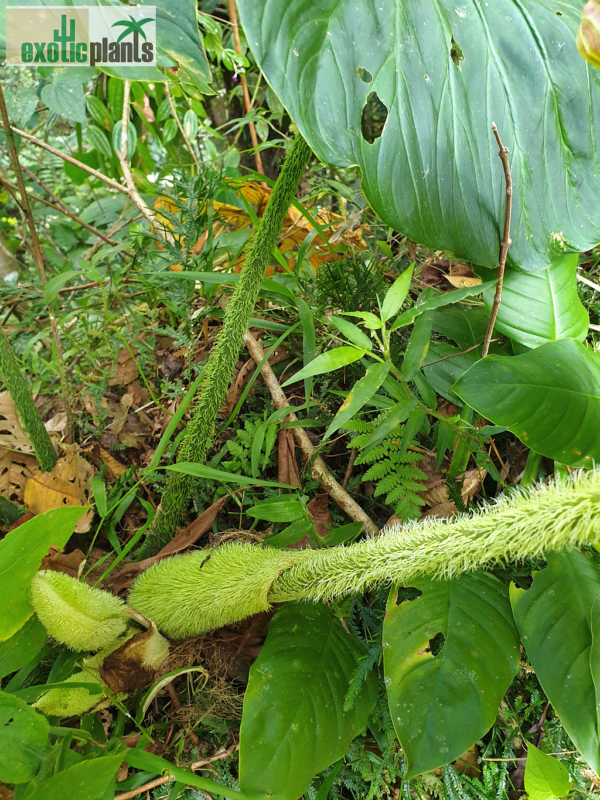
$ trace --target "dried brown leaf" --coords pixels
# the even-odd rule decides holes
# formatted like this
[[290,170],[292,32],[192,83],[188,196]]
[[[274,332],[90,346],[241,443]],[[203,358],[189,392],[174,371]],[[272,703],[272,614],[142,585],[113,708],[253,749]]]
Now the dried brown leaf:
[[14,502],[22,502],[27,482],[39,469],[37,459],[32,455],[13,451],[8,449],[0,448],[0,493],[6,498]]
[[[39,472],[33,475],[27,482],[24,495],[24,501],[27,508],[36,515],[58,507],[69,506],[81,506],[88,505],[91,497],[90,480],[94,474],[94,468],[78,453],[76,445],[72,445],[67,448],[65,457],[59,459],[52,471],[43,473]],[[75,528],[75,532],[80,533],[86,532],[90,527],[94,512],[91,508],[78,522]]]
[[132,347],[130,353],[127,348],[123,348],[119,353],[117,357],[117,363],[112,375],[108,379],[108,386],[127,385],[137,378],[139,373],[138,368],[131,354],[137,356],[137,350]]
[[9,393],[6,391],[0,393],[0,447],[25,453],[33,453],[34,449],[29,438],[23,429],[18,418],[13,401]]

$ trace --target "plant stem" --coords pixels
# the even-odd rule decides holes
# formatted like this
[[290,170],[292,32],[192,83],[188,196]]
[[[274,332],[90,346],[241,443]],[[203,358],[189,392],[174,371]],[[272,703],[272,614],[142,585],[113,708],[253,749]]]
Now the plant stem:
[[528,486],[534,484],[537,479],[542,458],[542,455],[530,449],[524,470],[521,478],[520,485],[523,486]]
[[52,470],[56,462],[56,454],[48,434],[34,402],[20,365],[15,356],[8,340],[0,330],[0,374],[14,403],[21,425],[31,440],[41,469],[46,472]]
[[[42,285],[46,286],[47,280],[42,253],[32,212],[30,207],[7,110],[1,84],[0,86],[0,113],[12,164],[17,181],[20,197],[20,206],[27,221],[30,235],[32,254],[38,268]],[[54,347],[55,365],[59,376],[67,420],[67,430],[69,434],[70,441],[74,442],[75,423],[71,401],[71,395],[70,386],[67,379],[65,366],[57,323],[53,308],[49,305],[49,313]]]
[[194,149],[187,135],[179,117],[176,107],[171,94],[168,81],[164,83],[164,88],[170,107],[173,116],[185,142],[198,170],[200,170],[200,166]]
[[502,161],[505,176],[506,194],[504,228],[500,249],[499,265],[497,273],[498,277],[490,318],[482,350],[482,358],[487,356],[499,307],[501,300],[502,288],[508,249],[511,243],[510,230],[512,199],[513,188],[508,154],[509,150],[502,143],[495,122],[491,127],[499,147],[499,155]]
[[[199,402],[188,425],[178,455],[178,461],[203,463],[213,440],[218,413],[227,392],[244,339],[244,335],[258,298],[265,271],[270,262],[287,212],[311,155],[310,148],[298,133],[286,158],[259,225],[249,247],[240,277],[226,310],[222,329],[204,371]],[[143,551],[143,556],[152,555],[174,536],[191,497],[193,479],[181,473],[172,473],[169,478],[161,505]]]

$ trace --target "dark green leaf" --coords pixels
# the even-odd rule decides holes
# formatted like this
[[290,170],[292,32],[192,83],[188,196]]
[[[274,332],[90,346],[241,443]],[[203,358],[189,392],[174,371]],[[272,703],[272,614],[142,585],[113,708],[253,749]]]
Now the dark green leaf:
[[39,769],[42,755],[48,739],[49,725],[45,717],[31,708],[22,700],[13,695],[0,691],[0,781],[8,783],[24,783],[34,778]]
[[53,82],[42,87],[41,94],[41,100],[48,108],[58,116],[74,122],[86,123],[86,110],[85,97],[81,81],[71,78],[67,75]]
[[35,616],[29,619],[21,628],[8,639],[0,644],[0,679],[18,670],[33,659],[43,646],[48,638],[47,631]]
[[0,543],[0,583],[2,590],[0,597],[0,642],[10,638],[27,620],[34,613],[29,598],[29,584],[52,544],[61,550],[72,535],[77,522],[87,509],[80,506],[58,508],[38,515],[7,534]]
[[410,584],[422,594],[411,600],[405,598],[404,590],[392,589],[389,597],[383,631],[384,665],[391,717],[408,762],[408,778],[455,760],[488,731],[495,721],[499,704],[517,670],[519,659],[519,640],[512,616],[506,587],[496,578],[486,573],[467,573],[452,582],[420,578]]
[[482,344],[487,330],[489,320],[484,308],[480,307],[469,307],[454,305],[433,311],[432,329],[437,332],[454,341],[462,349]]
[[303,518],[296,521],[279,533],[264,539],[264,543],[276,548],[281,549],[296,543],[306,536],[310,536],[315,534],[313,521],[309,519]]
[[462,405],[462,400],[453,391],[454,384],[463,374],[479,360],[481,351],[475,350],[468,353],[463,353],[463,348],[458,348],[442,342],[432,342],[429,348],[426,362],[422,370],[435,392],[451,402]]
[[[69,162],[64,162],[64,169],[66,174],[75,185],[81,185],[87,180],[94,177],[85,170]],[[94,169],[97,169],[99,165],[97,153],[93,152],[86,153],[79,152],[72,155],[81,163]]]
[[323,537],[323,543],[328,547],[338,546],[338,545],[353,541],[362,531],[364,523],[360,522],[355,522],[341,526],[330,531]]
[[[578,297],[576,276],[579,257],[576,252],[557,257],[547,269],[534,272],[512,269],[505,271],[501,302],[495,327],[497,331],[530,348],[534,348],[553,340],[571,338],[582,342],[588,333],[589,315]],[[485,283],[484,300],[486,311],[490,313],[494,297],[494,288]]]
[[591,466],[593,461],[600,462],[600,361],[598,355],[574,340],[566,339],[547,344],[517,357],[490,356],[478,362],[456,382],[453,388],[454,392],[483,416],[497,425],[505,426],[531,448],[537,452],[573,467]]
[[68,769],[58,772],[40,783],[27,796],[29,800],[102,800],[110,786],[123,760],[125,752],[120,754],[84,760]]
[[548,555],[548,567],[534,574],[532,586],[526,591],[511,585],[510,595],[514,616],[529,660],[543,689],[572,740],[594,771],[600,770],[600,747],[595,682],[599,681],[597,656],[591,663],[592,639],[592,610],[600,591],[600,567],[577,551]]
[[86,134],[89,141],[93,148],[94,148],[103,156],[108,159],[110,159],[113,152],[106,133],[100,128],[94,125],[89,125]]
[[[359,166],[367,202],[387,225],[433,250],[449,251],[459,258],[491,268],[497,267],[505,197],[504,176],[491,126],[494,121],[509,152],[514,189],[509,263],[531,271],[546,268],[555,253],[587,251],[600,240],[600,172],[597,168],[597,133],[594,112],[600,97],[600,86],[593,68],[578,54],[574,41],[581,16],[582,0],[564,0],[557,15],[556,4],[542,0],[525,4],[505,0],[457,7],[455,0],[383,0],[377,3],[340,3],[335,0],[308,3],[304,0],[240,0],[239,7],[249,45],[260,67],[318,158],[337,167]],[[458,64],[452,58],[458,46],[464,57]]]
[[[127,156],[128,160],[132,159],[136,149],[137,143],[137,132],[132,122],[128,122],[127,147]],[[122,147],[122,124],[120,120],[114,126],[112,134],[112,144],[115,151],[121,151]]]
[[279,610],[270,623],[268,636],[258,658],[251,668],[249,682],[245,697],[240,739],[240,787],[255,800],[297,800],[306,790],[313,777],[343,756],[353,738],[364,730],[377,696],[377,679],[369,672],[351,711],[343,712],[344,699],[364,649],[357,638],[345,630],[342,624],[325,605],[289,602]]

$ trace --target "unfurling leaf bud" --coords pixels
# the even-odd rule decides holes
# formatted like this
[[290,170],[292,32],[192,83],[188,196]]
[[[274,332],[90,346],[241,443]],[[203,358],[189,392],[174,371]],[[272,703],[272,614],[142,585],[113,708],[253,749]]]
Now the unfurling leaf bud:
[[590,0],[585,6],[582,13],[582,19],[577,36],[577,46],[582,56],[595,67],[600,68],[600,0]]

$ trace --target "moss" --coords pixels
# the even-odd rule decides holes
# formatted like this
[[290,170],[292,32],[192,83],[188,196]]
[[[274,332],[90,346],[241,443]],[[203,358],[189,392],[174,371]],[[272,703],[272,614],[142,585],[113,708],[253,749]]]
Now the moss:
[[42,471],[50,471],[55,466],[57,458],[47,431],[36,407],[21,368],[6,337],[0,332],[0,376],[4,382],[14,403],[22,428],[27,434],[33,446]]
[[[226,395],[243,343],[243,337],[257,301],[265,271],[271,262],[273,250],[277,243],[287,211],[294,197],[311,154],[309,147],[298,133],[287,156],[260,223],[249,247],[240,277],[226,310],[222,329],[204,371],[199,400],[187,429],[178,454],[178,462],[203,463],[213,439],[218,412]],[[166,544],[174,535],[190,500],[193,482],[190,476],[179,473],[170,473],[162,502],[143,551],[143,556],[151,555]]]

